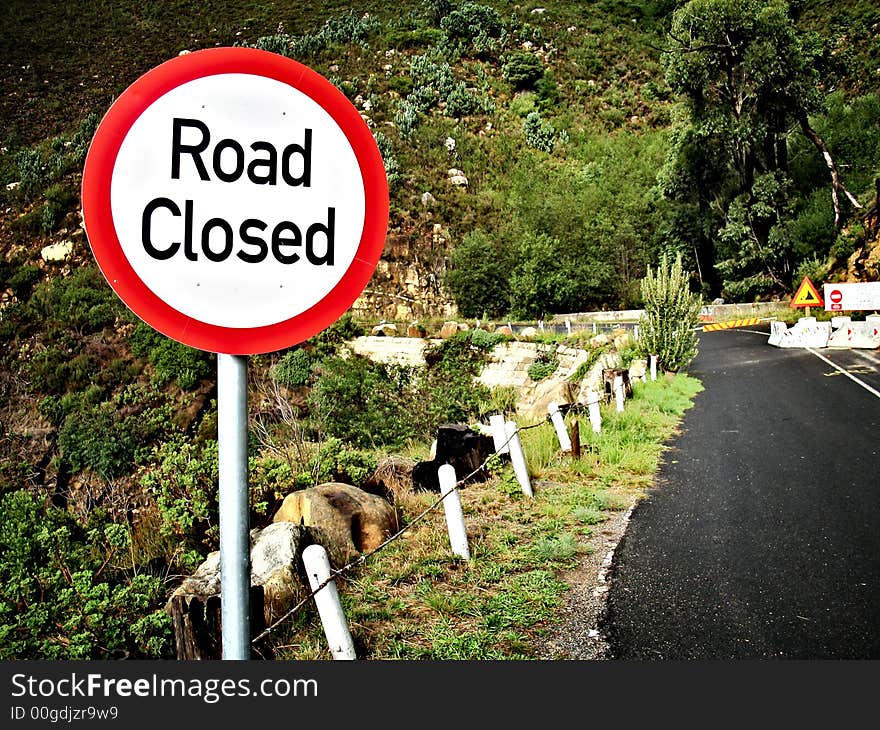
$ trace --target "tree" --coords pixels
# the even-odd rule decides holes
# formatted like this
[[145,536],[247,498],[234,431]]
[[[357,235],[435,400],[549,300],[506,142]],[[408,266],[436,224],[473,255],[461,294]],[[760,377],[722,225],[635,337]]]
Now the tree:
[[475,230],[468,234],[454,251],[451,258],[452,268],[445,273],[444,282],[455,300],[460,314],[465,317],[499,317],[508,312],[510,294],[509,275],[509,267],[505,262],[503,254],[482,230]]
[[[692,0],[674,13],[668,48],[662,55],[668,83],[682,98],[683,110],[673,135],[670,155],[659,181],[667,197],[697,208],[706,222],[701,257],[719,263],[726,284],[757,276],[786,289],[795,265],[790,238],[784,232],[794,213],[790,200],[789,136],[798,129],[820,153],[830,176],[835,225],[839,228],[845,217],[843,198],[853,207],[862,207],[842,182],[838,165],[825,141],[812,127],[809,116],[820,110],[823,97],[820,89],[827,54],[822,39],[816,34],[799,32],[785,0]],[[715,251],[710,238],[720,230],[721,245]]]
[[655,272],[649,267],[646,277],[642,280],[641,288],[645,309],[640,319],[637,348],[643,356],[657,355],[660,363],[666,370],[675,371],[687,367],[697,354],[697,339],[695,329],[699,321],[700,297],[690,292],[688,275],[684,271],[680,254],[671,266],[664,257]]

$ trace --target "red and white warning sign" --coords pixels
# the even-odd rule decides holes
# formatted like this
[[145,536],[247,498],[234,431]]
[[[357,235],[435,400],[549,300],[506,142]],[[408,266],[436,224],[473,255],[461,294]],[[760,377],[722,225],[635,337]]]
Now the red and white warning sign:
[[305,340],[335,322],[359,296],[374,271],[384,245],[388,221],[388,188],[383,162],[372,134],[354,106],[328,80],[291,59],[255,49],[221,48],[194,52],[168,61],[142,76],[117,99],[100,124],[86,160],[83,183],[84,224],[97,262],[116,293],[141,319],[168,336],[196,348],[231,354],[251,354],[279,350]]

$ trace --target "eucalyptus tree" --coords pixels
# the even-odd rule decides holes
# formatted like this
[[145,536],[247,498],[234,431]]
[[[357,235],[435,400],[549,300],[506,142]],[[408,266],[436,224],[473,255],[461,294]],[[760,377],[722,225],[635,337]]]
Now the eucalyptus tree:
[[681,100],[667,161],[658,179],[665,196],[697,210],[702,226],[698,260],[714,265],[728,293],[743,295],[768,288],[788,289],[795,264],[789,227],[795,208],[789,164],[789,141],[793,134],[804,134],[823,158],[829,174],[835,226],[839,228],[853,207],[862,207],[842,181],[839,166],[826,142],[811,125],[810,116],[821,109],[823,73],[828,56],[824,41],[818,34],[799,31],[788,3],[783,0],[691,0],[674,13],[667,46],[662,56],[667,82]]

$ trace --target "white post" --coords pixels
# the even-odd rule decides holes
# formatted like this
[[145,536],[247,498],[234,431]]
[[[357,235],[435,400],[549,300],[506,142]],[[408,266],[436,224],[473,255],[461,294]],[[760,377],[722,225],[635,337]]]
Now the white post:
[[616,375],[614,379],[614,387],[617,412],[624,412],[624,403],[625,397],[623,379],[622,375]]
[[523,492],[530,497],[534,496],[530,481],[525,455],[523,451],[516,424],[512,421],[507,421],[505,426],[511,459],[515,475],[522,488]]
[[566,318],[565,321],[565,325],[567,332],[569,336],[572,334],[572,329],[570,319]]
[[594,335],[597,334],[597,324],[598,323],[594,322],[592,324],[592,330]]
[[633,328],[633,337],[634,341],[638,341],[639,337],[639,325],[635,324]]
[[247,401],[247,357],[237,355],[217,354],[218,404],[219,535],[221,572],[221,632],[222,655],[223,660],[250,660],[250,608],[249,604],[250,566],[248,464],[247,441],[248,432]]
[[505,420],[503,415],[498,414],[491,415],[489,420],[492,433],[495,451],[498,454],[510,454],[509,445],[507,442],[507,437],[505,425]]
[[438,475],[445,514],[451,549],[453,553],[466,560],[470,560],[468,541],[459,492],[455,487],[456,483],[456,475],[453,465],[445,464],[438,468]]
[[657,362],[658,356],[653,354],[650,357],[650,366],[651,380],[656,382],[657,370]]
[[557,403],[553,402],[548,404],[548,410],[551,420],[556,431],[560,446],[561,451],[566,452],[570,452],[572,448],[571,440],[565,425],[563,416]]
[[333,659],[340,660],[356,660],[356,655],[352,638],[340,602],[335,582],[330,579],[330,564],[325,548],[314,543],[305,548],[302,553],[302,559],[312,592],[326,582],[325,586],[314,595],[315,601]]
[[545,331],[544,324],[543,320],[539,320],[539,328],[541,332],[544,332]]
[[593,432],[597,434],[601,433],[601,424],[602,422],[599,404],[600,397],[598,392],[590,390],[587,395],[587,401],[591,425]]

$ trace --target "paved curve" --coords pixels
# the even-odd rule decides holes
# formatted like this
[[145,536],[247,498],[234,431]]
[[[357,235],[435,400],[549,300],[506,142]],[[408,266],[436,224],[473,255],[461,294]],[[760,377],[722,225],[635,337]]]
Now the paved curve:
[[[639,505],[615,555],[605,630],[614,659],[842,658],[880,659],[880,399],[806,350],[769,347],[763,334],[731,330],[701,335],[700,352],[690,371],[705,384],[662,465],[657,486]],[[818,350],[880,392],[880,358],[876,351]]]

